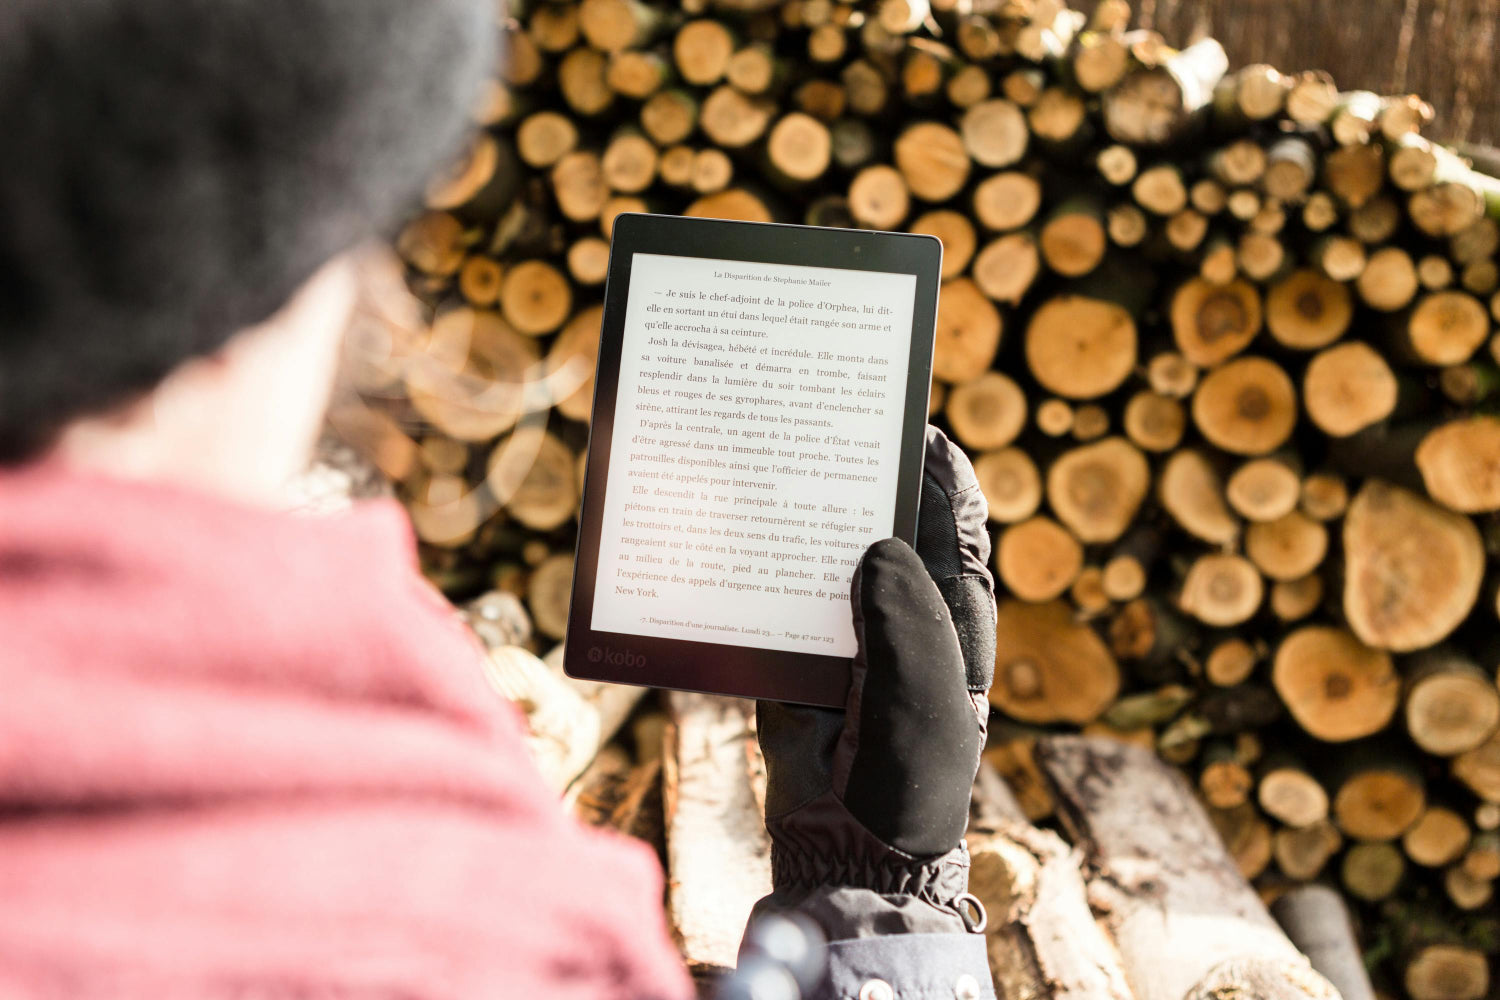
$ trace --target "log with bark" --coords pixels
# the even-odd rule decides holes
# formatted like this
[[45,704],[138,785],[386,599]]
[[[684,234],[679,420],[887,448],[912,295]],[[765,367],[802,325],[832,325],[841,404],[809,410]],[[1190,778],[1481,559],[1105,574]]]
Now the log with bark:
[[1139,1000],[1185,1000],[1230,994],[1274,998],[1330,998],[1339,995],[1288,940],[1238,870],[1187,785],[1146,750],[1116,742],[1074,737],[1051,737],[1039,743],[1039,762],[1057,786],[1062,819],[1080,843],[1085,844],[1091,865],[1090,892],[1120,952],[1127,980]]

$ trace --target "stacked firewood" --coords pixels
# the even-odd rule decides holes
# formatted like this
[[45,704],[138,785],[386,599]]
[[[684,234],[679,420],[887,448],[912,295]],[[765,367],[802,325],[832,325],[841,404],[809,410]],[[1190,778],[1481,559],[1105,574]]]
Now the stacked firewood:
[[[1432,111],[1417,97],[1341,91],[1325,73],[1283,74],[1264,64],[1233,70],[1212,38],[1178,50],[1150,31],[1129,30],[1126,3],[1102,0],[1089,19],[1054,0],[684,0],[676,7],[625,0],[535,0],[508,8],[503,71],[475,106],[479,135],[395,241],[425,315],[391,301],[349,341],[354,399],[335,410],[335,422],[399,482],[434,578],[456,599],[509,597],[497,620],[525,618],[522,643],[538,654],[562,638],[611,220],[639,211],[923,232],[945,243],[931,416],[969,451],[989,500],[1001,597],[991,759],[1034,822],[1053,816],[1055,794],[1031,752],[1049,730],[1079,729],[1149,746],[1187,773],[1242,871],[1269,896],[1312,879],[1339,884],[1359,912],[1365,946],[1391,987],[1418,999],[1481,997],[1500,935],[1491,907],[1500,864],[1500,510],[1500,184],[1423,135]],[[556,752],[560,787],[574,781],[632,707],[589,702],[602,734]],[[554,674],[513,657],[496,681],[518,698]],[[632,785],[624,820],[635,824],[644,792]]]

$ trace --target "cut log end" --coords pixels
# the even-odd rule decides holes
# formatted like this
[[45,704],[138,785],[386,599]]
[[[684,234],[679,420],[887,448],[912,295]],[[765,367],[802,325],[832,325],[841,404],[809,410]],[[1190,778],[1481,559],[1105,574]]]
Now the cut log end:
[[1393,717],[1400,700],[1400,683],[1388,652],[1367,647],[1345,630],[1324,626],[1307,626],[1292,633],[1280,645],[1273,661],[1272,681],[1279,695],[1300,726],[1316,738],[1330,742],[1342,742],[1370,735],[1383,729]]
[[1253,616],[1260,606],[1264,593],[1261,575],[1248,560],[1235,555],[1214,554],[1199,557],[1188,570],[1178,601],[1184,611],[1208,625],[1223,627],[1241,624]]
[[1171,309],[1172,328],[1178,349],[1187,360],[1203,368],[1219,364],[1247,347],[1261,327],[1262,311],[1258,291],[1246,281],[1237,281],[1218,286],[1200,277],[1191,279],[1179,288],[1173,298]]
[[1149,489],[1149,466],[1140,451],[1123,438],[1115,437],[1073,449],[1057,459],[1047,474],[1047,498],[1057,516],[1084,543],[1108,542],[1119,538],[1130,525]]
[[1091,399],[1104,395],[1116,388],[1126,379],[1134,367],[1136,348],[1136,326],[1128,311],[1115,303],[1079,296],[1059,296],[1045,301],[1032,317],[1026,332],[1026,357],[1032,373],[1045,388],[1068,399]]
[[1195,424],[1209,441],[1226,451],[1242,455],[1263,455],[1279,447],[1291,436],[1297,416],[1296,394],[1290,379],[1281,367],[1264,358],[1239,358],[1208,373],[1194,396],[1192,413]]
[[999,607],[994,685],[989,699],[1001,711],[1018,721],[1039,723],[1068,722],[1080,725],[1094,720],[1114,701],[1120,686],[1120,670],[1108,649],[1091,628],[1075,621],[1070,607],[1059,601],[1036,605],[1007,599]]
[[1350,627],[1367,645],[1404,652],[1432,645],[1449,635],[1468,614],[1477,599],[1484,571],[1484,553],[1478,532],[1470,519],[1443,509],[1410,492],[1378,480],[1368,481],[1351,503],[1344,522],[1343,539],[1346,567],[1343,606]]
[[1082,568],[1083,548],[1068,530],[1047,517],[1034,517],[1006,529],[1001,535],[996,551],[996,567],[1001,581],[1010,592],[1024,601],[1038,602],[1051,600],[1066,592]]

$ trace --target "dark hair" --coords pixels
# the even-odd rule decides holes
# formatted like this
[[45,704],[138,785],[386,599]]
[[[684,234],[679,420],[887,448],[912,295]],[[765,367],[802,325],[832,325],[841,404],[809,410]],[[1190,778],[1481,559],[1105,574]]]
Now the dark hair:
[[182,361],[214,351],[236,331],[270,317],[324,262],[395,222],[439,162],[454,153],[496,42],[495,0],[2,0],[0,9],[0,464],[35,456],[76,416],[109,409],[151,388]]

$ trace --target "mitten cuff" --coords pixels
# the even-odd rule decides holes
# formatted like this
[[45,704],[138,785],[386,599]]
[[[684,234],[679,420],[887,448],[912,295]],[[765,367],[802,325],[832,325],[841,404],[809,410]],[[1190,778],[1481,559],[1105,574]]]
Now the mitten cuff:
[[846,886],[870,890],[880,894],[912,896],[941,907],[950,907],[968,891],[969,852],[962,843],[943,855],[916,857],[884,843],[864,827],[830,791],[791,812],[766,822],[772,839],[772,879],[778,893],[832,886]]

